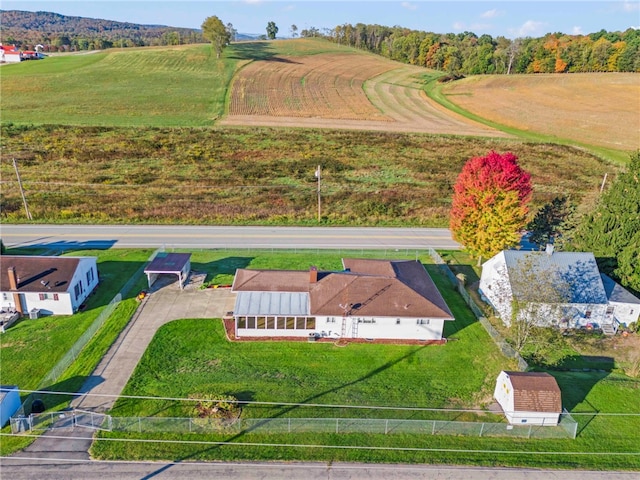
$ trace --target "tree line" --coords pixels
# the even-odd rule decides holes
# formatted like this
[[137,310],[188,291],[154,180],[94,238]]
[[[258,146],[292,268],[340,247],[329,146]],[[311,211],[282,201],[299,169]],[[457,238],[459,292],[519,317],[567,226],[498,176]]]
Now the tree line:
[[175,45],[205,42],[200,30],[154,25],[142,25],[131,23],[81,17],[67,16],[49,12],[4,11],[0,12],[2,21],[1,42],[6,45],[14,45],[23,50],[35,50],[37,45],[41,45],[44,52],[95,50],[117,47],[117,48],[151,46]]
[[300,31],[303,37],[324,37],[336,43],[363,49],[403,63],[421,66],[456,74],[561,73],[592,72],[640,72],[640,29],[629,28],[623,32],[608,32],[604,30],[587,35],[569,35],[561,33],[549,33],[539,38],[530,37],[511,39],[500,36],[494,38],[486,33],[479,37],[472,32],[440,34],[403,28],[359,23],[355,25],[345,24],[321,31],[313,27]]

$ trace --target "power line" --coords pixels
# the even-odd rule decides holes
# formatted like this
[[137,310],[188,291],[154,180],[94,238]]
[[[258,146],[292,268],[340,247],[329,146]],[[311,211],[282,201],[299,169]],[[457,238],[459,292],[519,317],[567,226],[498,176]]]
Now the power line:
[[[353,409],[376,410],[428,411],[434,412],[467,413],[493,413],[486,410],[478,409],[452,409],[429,407],[409,407],[387,406],[329,404],[283,402],[278,402],[239,400],[233,400],[228,402],[247,405],[254,405],[296,407],[333,408]],[[98,397],[132,399],[143,400],[154,400],[188,402],[204,401],[208,399],[195,398],[173,397],[143,396],[106,394],[62,392],[43,390],[31,390],[19,389],[18,391],[23,393],[59,395],[78,397]],[[612,412],[568,412],[573,416],[621,416],[640,417],[640,413]]]

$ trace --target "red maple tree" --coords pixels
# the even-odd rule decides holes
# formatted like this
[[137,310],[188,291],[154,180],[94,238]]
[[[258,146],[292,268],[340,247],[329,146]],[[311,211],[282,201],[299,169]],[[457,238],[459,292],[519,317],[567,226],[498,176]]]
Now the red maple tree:
[[502,154],[492,151],[485,156],[472,158],[464,165],[455,185],[450,220],[450,226],[454,239],[461,243],[469,252],[478,257],[478,263],[504,249],[517,245],[522,228],[526,225],[528,205],[532,192],[529,173],[525,172],[518,164],[516,156],[510,152]]

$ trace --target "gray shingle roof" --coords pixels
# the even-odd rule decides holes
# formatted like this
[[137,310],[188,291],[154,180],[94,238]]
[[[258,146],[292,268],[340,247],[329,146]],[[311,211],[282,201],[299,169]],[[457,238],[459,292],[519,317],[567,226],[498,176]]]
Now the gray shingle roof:
[[606,294],[609,301],[621,303],[634,304],[640,304],[640,299],[635,296],[608,276],[605,274],[601,274],[601,276]]
[[[544,252],[537,252],[513,250],[504,250],[504,256],[513,291],[514,297],[521,299],[525,298],[529,301],[536,301],[535,297],[536,291],[528,285],[514,281],[517,271],[523,265],[535,271],[537,279],[541,281],[551,281],[553,272],[557,272],[563,282],[567,284],[570,290],[569,294],[571,303],[607,304],[607,297],[597,264],[594,255],[589,252],[555,252],[551,254]],[[542,297],[539,301],[545,301]]]

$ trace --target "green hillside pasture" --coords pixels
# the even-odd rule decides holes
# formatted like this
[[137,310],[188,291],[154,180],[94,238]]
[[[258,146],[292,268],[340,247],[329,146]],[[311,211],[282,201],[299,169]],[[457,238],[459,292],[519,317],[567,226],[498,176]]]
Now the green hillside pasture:
[[484,155],[491,150],[513,152],[531,175],[534,189],[533,210],[563,192],[575,202],[587,205],[597,195],[605,171],[611,176],[619,169],[584,151],[562,146],[513,140],[361,131],[251,128],[207,129],[187,128],[17,127],[12,125],[2,129],[3,151],[0,172],[3,182],[0,210],[4,221],[19,222],[26,220],[11,158],[17,158],[30,209],[36,221],[61,222],[103,222],[251,224],[317,224],[316,167],[322,165],[322,224],[363,225],[442,226],[447,225],[453,184],[463,165],[470,157]]
[[54,57],[2,67],[0,71],[2,78],[1,86],[3,122],[43,124],[48,123],[72,125],[115,125],[126,126],[147,125],[170,126],[208,126],[224,112],[224,104],[227,86],[240,60],[224,58],[216,60],[209,45],[196,45],[170,48],[150,48],[126,50],[111,50],[100,53]]
[[255,42],[233,44],[226,49],[221,59],[217,60],[209,44],[168,47],[153,47],[130,49],[111,49],[100,53],[53,56],[43,60],[3,66],[0,70],[3,123],[54,124],[100,126],[209,126],[224,113],[228,85],[236,69],[247,62],[256,59],[267,59],[280,55],[305,55],[352,50],[326,41],[307,39],[293,41]]

